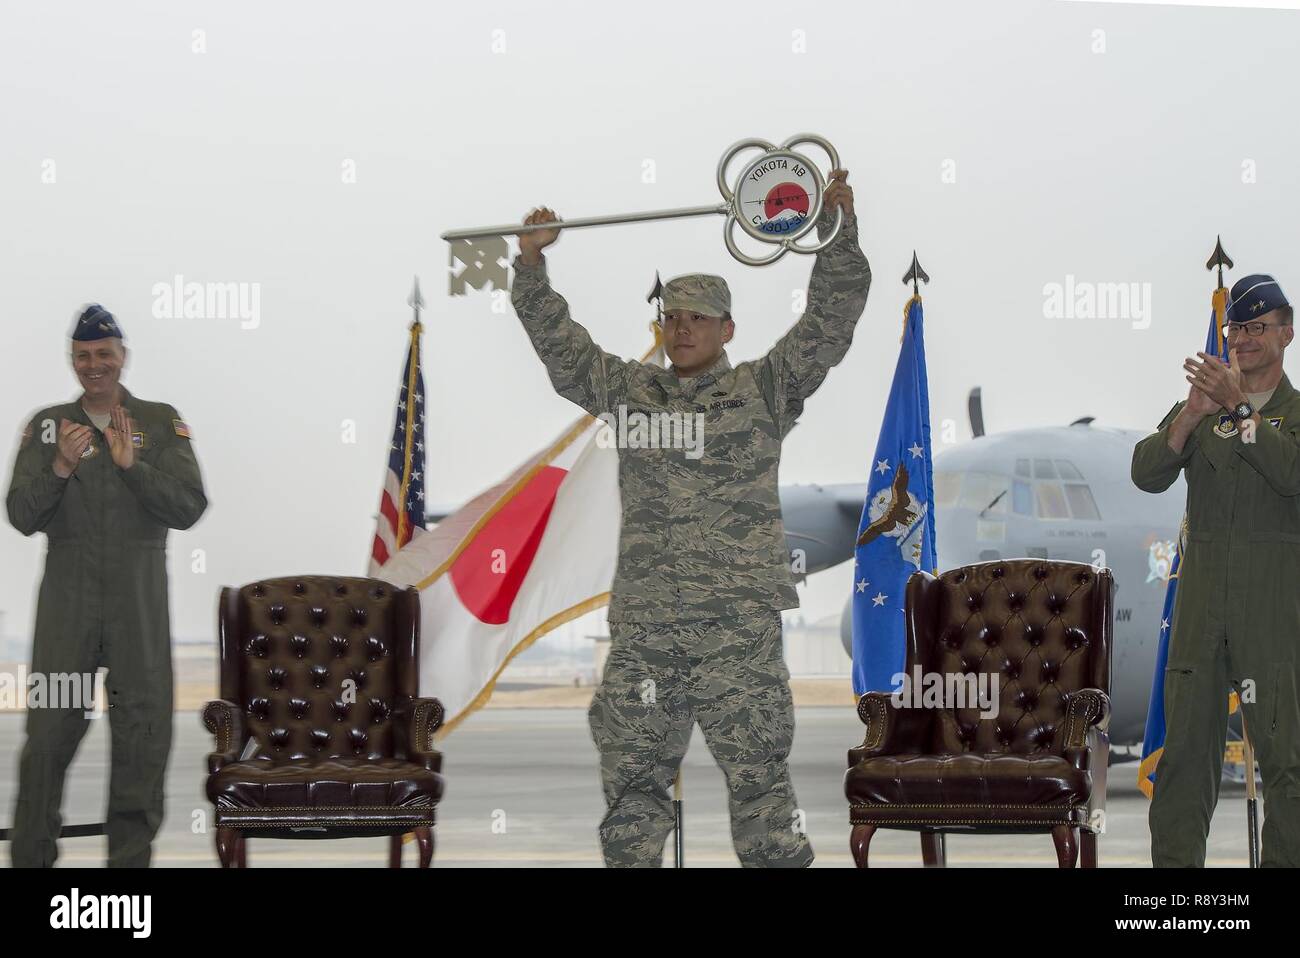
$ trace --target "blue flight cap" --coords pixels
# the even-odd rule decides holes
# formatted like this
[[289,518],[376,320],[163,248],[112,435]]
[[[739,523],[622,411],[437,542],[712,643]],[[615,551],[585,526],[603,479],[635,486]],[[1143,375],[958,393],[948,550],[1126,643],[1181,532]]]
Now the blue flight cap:
[[112,314],[99,304],[89,304],[80,314],[75,322],[71,337],[75,341],[93,341],[111,337],[121,339],[123,335],[120,327]]
[[1273,310],[1290,305],[1280,286],[1272,276],[1265,274],[1252,274],[1237,281],[1231,288],[1229,305],[1226,316],[1228,322],[1245,323],[1263,316]]

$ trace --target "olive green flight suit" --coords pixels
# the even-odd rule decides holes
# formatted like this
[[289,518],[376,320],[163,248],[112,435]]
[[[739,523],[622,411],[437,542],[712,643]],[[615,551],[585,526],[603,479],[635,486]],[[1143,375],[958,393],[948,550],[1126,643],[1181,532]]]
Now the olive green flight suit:
[[1185,403],[1176,404],[1154,434],[1136,444],[1131,475],[1137,487],[1152,493],[1164,491],[1185,470],[1187,482],[1187,534],[1173,619],[1164,690],[1167,739],[1158,766],[1149,819],[1155,866],[1203,866],[1211,816],[1217,802],[1226,734],[1229,687],[1241,690],[1246,725],[1262,771],[1265,807],[1261,864],[1300,866],[1300,702],[1297,691],[1300,633],[1300,396],[1284,375],[1263,410],[1253,443],[1245,441],[1225,409],[1204,418],[1178,455],[1167,446],[1168,428]]
[[[111,762],[107,822],[109,866],[148,866],[152,842],[164,815],[164,779],[171,739],[173,698],[165,545],[168,528],[187,529],[203,515],[207,502],[186,426],[172,406],[138,400],[122,388],[122,403],[130,416],[136,460],[128,471],[114,464],[103,433],[96,429],[90,450],[68,480],[52,471],[60,419],[93,426],[78,400],[38,411],[24,432],[7,497],[9,521],[24,535],[45,532],[48,545],[37,607],[31,673],[94,673],[99,666],[108,668],[106,683],[111,739]],[[41,707],[27,711],[27,740],[21,756],[11,855],[15,867],[50,866],[56,859],[65,773],[90,722],[84,709]]]

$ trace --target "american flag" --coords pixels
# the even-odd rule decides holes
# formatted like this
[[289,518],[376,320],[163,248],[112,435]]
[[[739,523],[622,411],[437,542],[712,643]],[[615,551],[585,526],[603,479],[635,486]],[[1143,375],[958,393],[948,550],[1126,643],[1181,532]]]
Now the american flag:
[[419,321],[419,311],[423,304],[417,281],[410,301],[415,311],[398,397],[394,428],[370,561],[370,574],[374,575],[419,532],[424,532],[425,496],[424,490],[425,448],[424,441],[425,397],[420,358],[420,338],[422,327]]

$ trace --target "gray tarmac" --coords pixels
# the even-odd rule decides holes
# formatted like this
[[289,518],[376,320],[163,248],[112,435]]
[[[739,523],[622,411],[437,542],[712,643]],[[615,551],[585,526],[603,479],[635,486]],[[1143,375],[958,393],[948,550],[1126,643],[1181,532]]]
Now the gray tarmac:
[[[488,867],[596,867],[602,864],[595,829],[603,810],[595,754],[582,708],[528,709],[492,708],[477,712],[441,744],[447,786],[437,825],[435,866]],[[842,788],[846,749],[861,742],[862,727],[851,707],[800,707],[791,761],[793,780],[817,858],[814,867],[850,867],[848,811]],[[171,867],[217,867],[209,823],[212,809],[203,796],[206,756],[213,744],[195,712],[178,712],[167,789],[167,818],[155,846],[155,865]],[[731,848],[723,779],[697,729],[684,764],[686,866],[739,867]],[[1106,833],[1099,840],[1101,866],[1150,867],[1147,801],[1136,786],[1136,762],[1111,766]],[[252,839],[248,845],[249,867],[384,867],[388,858],[386,839],[350,839],[330,841]],[[70,774],[65,796],[64,824],[102,821],[107,782],[108,723],[97,720],[87,734]],[[948,866],[1055,867],[1051,837],[1043,836],[948,836]],[[1224,783],[1209,842],[1208,865],[1246,866],[1245,788]],[[12,821],[18,755],[23,739],[23,715],[0,714],[0,823]],[[872,866],[921,867],[919,837],[911,832],[881,831],[872,843]],[[60,864],[94,867],[104,864],[103,838],[64,839]],[[415,848],[408,845],[404,865],[415,866]],[[0,842],[0,860],[8,865],[8,844]],[[672,862],[671,844],[664,859]]]

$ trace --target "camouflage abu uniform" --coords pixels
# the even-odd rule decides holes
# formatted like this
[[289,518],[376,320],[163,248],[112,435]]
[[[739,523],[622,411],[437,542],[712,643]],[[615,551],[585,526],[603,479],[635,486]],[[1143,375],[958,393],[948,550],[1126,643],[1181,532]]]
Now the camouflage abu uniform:
[[[807,865],[814,855],[805,835],[795,827],[795,799],[786,761],[793,737],[793,711],[782,650],[780,610],[797,606],[778,498],[777,471],[782,441],[827,373],[847,352],[870,285],[870,268],[858,244],[856,220],[815,260],[804,315],[764,358],[732,367],[725,353],[700,376],[681,380],[670,370],[619,358],[599,349],[548,282],[545,260],[531,268],[516,257],[512,302],[558,393],[594,415],[677,413],[703,416],[703,453],[691,459],[682,448],[620,448],[621,538],[609,615],[612,644],[603,679],[589,713],[608,806],[599,833],[607,864],[658,864],[672,823],[670,789],[696,719],[727,779],[734,846],[744,865]],[[817,225],[824,237],[829,217]]]

